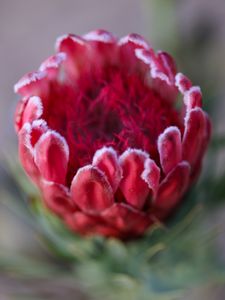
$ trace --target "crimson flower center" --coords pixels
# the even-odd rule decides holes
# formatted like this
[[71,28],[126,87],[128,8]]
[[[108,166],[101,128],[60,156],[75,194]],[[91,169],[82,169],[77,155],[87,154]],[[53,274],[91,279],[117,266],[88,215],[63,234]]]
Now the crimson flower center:
[[[70,153],[68,183],[69,184],[76,171],[83,165],[91,163],[95,151],[106,145],[113,146],[120,154],[128,148],[133,148],[142,149],[149,153],[153,159],[158,160],[157,148],[156,144],[158,135],[163,132],[166,127],[174,125],[181,129],[182,126],[176,110],[167,100],[159,96],[144,80],[142,75],[133,73],[125,72],[115,67],[109,67],[101,74],[94,72],[88,73],[79,77],[75,85],[66,86],[52,85],[51,99],[48,99],[47,106],[51,105],[50,114],[45,116],[49,126],[57,131],[66,138],[70,149]],[[60,98],[64,101],[55,101],[55,98]]]

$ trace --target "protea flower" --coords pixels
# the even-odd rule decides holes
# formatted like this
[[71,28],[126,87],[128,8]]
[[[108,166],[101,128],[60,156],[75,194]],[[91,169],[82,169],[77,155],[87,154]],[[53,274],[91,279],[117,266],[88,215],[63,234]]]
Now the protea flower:
[[[72,230],[83,235],[98,234],[126,239],[142,235],[153,223],[163,220],[173,212],[187,190],[198,176],[210,135],[210,123],[207,115],[202,109],[202,95],[199,87],[193,86],[190,80],[181,73],[177,73],[175,63],[170,55],[161,51],[155,52],[143,38],[136,34],[131,34],[118,40],[109,32],[98,30],[87,34],[81,37],[70,34],[57,38],[55,54],[42,63],[38,71],[27,74],[15,85],[15,91],[22,96],[16,111],[15,124],[19,139],[19,156],[26,173],[41,190],[44,202],[48,208],[62,218]],[[178,94],[182,96],[182,101],[178,100]]]

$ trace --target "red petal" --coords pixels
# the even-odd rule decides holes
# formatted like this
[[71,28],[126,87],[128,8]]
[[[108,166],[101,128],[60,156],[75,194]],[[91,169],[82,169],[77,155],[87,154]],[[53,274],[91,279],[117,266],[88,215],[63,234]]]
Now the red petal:
[[93,216],[86,215],[82,212],[78,212],[74,214],[70,214],[66,216],[65,221],[67,224],[73,231],[78,232],[82,234],[87,235],[99,234],[105,236],[111,236],[118,237],[120,236],[120,232],[114,228],[105,224],[101,219],[101,218]]
[[141,66],[137,64],[138,60],[135,51],[137,49],[149,49],[149,45],[148,44],[140,35],[136,34],[131,34],[122,38],[118,41],[120,62],[121,66],[125,68],[126,70],[137,71],[138,68],[140,71]]
[[182,161],[184,162],[179,163],[167,176],[161,183],[157,194],[157,197],[153,205],[156,208],[164,211],[166,215],[170,210],[172,208],[176,205],[186,190],[186,189],[188,185],[190,172],[190,165],[186,162]]
[[90,47],[89,50],[89,60],[90,62],[98,73],[99,75],[105,68],[105,66],[118,64],[118,54],[117,56],[118,48],[116,42],[117,41],[115,37],[111,33],[104,30],[95,30],[97,31],[92,31],[84,35],[83,37],[88,43]]
[[81,212],[77,212],[73,214],[69,214],[65,216],[65,221],[69,227],[73,230],[84,234],[90,231],[99,223],[100,219],[97,217],[93,216],[89,216]]
[[189,89],[189,90],[185,92],[184,97],[184,102],[187,107],[188,110],[192,109],[196,107],[202,107],[202,95],[200,87],[194,86]]
[[65,69],[66,67],[66,71],[65,76],[68,71],[68,73],[72,80],[74,80],[78,75],[80,71],[84,70],[85,66],[89,65],[88,64],[87,59],[88,50],[87,43],[84,39],[80,37],[75,35],[69,34],[70,35],[65,35],[58,38],[56,42],[56,51],[66,53],[66,59],[64,63]]
[[44,179],[48,181],[52,181],[57,183],[64,184],[66,179],[67,167],[69,156],[69,149],[67,144],[65,140],[61,135],[54,131],[48,131],[44,133],[36,144],[34,149],[34,153],[35,161]]
[[33,72],[29,73],[24,76],[15,84],[14,89],[15,93],[18,93],[24,96],[31,96],[35,95],[40,96],[40,97],[45,96],[48,91],[48,83],[46,79],[46,72],[42,72],[40,71],[38,72]]
[[102,171],[104,172],[114,192],[116,191],[118,187],[122,177],[122,170],[119,164],[118,160],[117,155],[114,149],[110,147],[110,148],[105,147],[95,152],[92,164],[97,167]]
[[19,156],[22,164],[27,174],[32,180],[34,183],[38,184],[39,182],[40,173],[34,161],[33,150],[33,148],[31,144],[31,135],[32,129],[30,124],[29,123],[25,123],[18,135],[19,141]]
[[18,103],[16,108],[15,117],[15,129],[17,133],[18,133],[21,128],[22,128],[23,124],[23,113],[25,108],[27,104],[29,99],[28,97],[25,97],[21,99]]
[[209,118],[207,114],[203,113],[205,114],[206,122],[206,130],[205,135],[202,139],[202,141],[200,149],[198,154],[196,157],[196,162],[194,166],[194,168],[192,168],[192,172],[191,177],[192,182],[194,182],[197,178],[198,177],[201,170],[202,162],[203,158],[209,142],[210,141],[211,133],[211,123]]
[[112,189],[104,173],[97,168],[92,166],[93,165],[88,165],[78,170],[76,175],[75,175],[71,185],[71,192],[72,198],[76,205],[80,207],[83,211],[91,213],[97,213],[107,208],[113,204],[113,196]]
[[70,34],[66,35],[64,35],[57,38],[56,43],[56,51],[71,54],[75,55],[78,50],[82,50],[85,44],[85,43],[84,39],[76,35]]
[[157,52],[157,56],[166,73],[170,79],[171,82],[174,82],[175,80],[176,71],[177,71],[176,65],[174,60],[171,55],[170,56],[167,52],[159,51]]
[[115,237],[120,238],[121,236],[121,232],[118,230],[112,227],[105,224],[101,225],[97,225],[94,229],[95,230],[92,230],[91,234],[97,234],[107,237]]
[[136,57],[146,65],[148,66],[151,79],[152,83],[152,88],[158,92],[164,99],[170,102],[171,102],[175,101],[177,94],[177,89],[174,83],[174,78],[169,75],[168,72],[168,67],[166,70],[163,64],[162,66],[161,58],[159,59],[154,52],[153,49],[136,49],[135,51]]
[[76,206],[71,201],[71,200],[68,189],[64,186],[63,185],[52,182],[47,181],[43,181],[42,184],[42,190],[45,203],[47,207],[55,213],[60,216],[64,216],[66,214],[74,212],[77,210]]
[[123,177],[120,183],[120,188],[125,198],[127,203],[139,209],[143,207],[146,199],[149,193],[149,188],[145,181],[141,177],[142,172],[143,174],[144,168],[144,164],[148,156],[146,153],[140,150],[133,149],[129,149],[123,153],[120,157],[120,163],[122,167],[123,171]]
[[190,111],[187,115],[185,122],[185,129],[183,139],[183,159],[188,161],[189,163],[190,161],[191,166],[194,166],[198,159],[202,148],[202,145],[204,141],[208,135],[208,131],[207,118],[204,112],[199,108],[195,108]]
[[158,149],[160,157],[160,162],[163,170],[166,175],[168,173],[181,161],[182,155],[181,134],[179,129],[175,126],[171,126],[171,127],[166,128],[164,132],[159,136],[158,141]]
[[148,226],[151,222],[150,218],[145,214],[133,208],[126,204],[122,203],[115,203],[115,204],[103,212],[102,215],[103,218],[106,222],[120,230],[127,232],[131,231],[136,232],[141,231],[142,228]]
[[149,190],[150,188],[153,192],[154,197],[155,196],[158,190],[159,183],[160,177],[160,169],[153,160],[148,158],[145,162],[144,169],[144,170],[141,176],[144,181],[148,184]]
[[182,73],[178,73],[175,78],[176,85],[181,93],[183,94],[191,88],[192,84],[190,80],[184,75]]
[[42,135],[48,131],[48,127],[46,121],[42,120],[44,119],[38,119],[40,120],[35,120],[32,124],[32,129],[30,142],[33,148],[37,142]]
[[42,115],[43,111],[43,107],[42,102],[40,98],[36,96],[31,96],[33,97],[30,97],[23,112],[23,124],[27,122],[31,123],[35,120],[39,119]]
[[65,60],[66,58],[66,54],[62,52],[61,52],[54,55],[45,60],[41,65],[39,69],[41,71],[47,72],[48,77],[51,79],[55,78],[57,75],[59,71],[60,70],[58,70],[61,65]]

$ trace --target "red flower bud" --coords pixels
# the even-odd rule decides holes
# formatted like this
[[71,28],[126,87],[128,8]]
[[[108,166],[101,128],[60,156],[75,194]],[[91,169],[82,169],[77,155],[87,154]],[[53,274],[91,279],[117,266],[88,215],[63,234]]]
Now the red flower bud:
[[[203,157],[210,137],[210,120],[202,108],[202,95],[199,87],[192,86],[191,81],[181,73],[177,73],[175,63],[171,56],[163,51],[155,52],[141,36],[132,34],[118,40],[110,33],[103,30],[97,30],[81,37],[69,34],[61,37],[56,42],[56,54],[43,62],[38,71],[24,76],[15,86],[15,91],[22,96],[16,111],[15,126],[19,139],[19,154],[21,162],[27,174],[42,192],[45,204],[65,221],[71,229],[84,235],[97,234],[122,238],[132,238],[143,234],[147,228],[157,220],[163,220],[174,210],[187,190],[199,174]],[[178,109],[176,104],[178,92],[183,98],[182,108]]]

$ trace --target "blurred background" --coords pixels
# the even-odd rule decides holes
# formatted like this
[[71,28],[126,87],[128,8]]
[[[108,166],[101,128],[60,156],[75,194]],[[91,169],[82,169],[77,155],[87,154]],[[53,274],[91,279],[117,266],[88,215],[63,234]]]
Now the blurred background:
[[[14,277],[13,272],[5,272],[4,263],[8,260],[13,267],[14,260],[9,258],[17,255],[39,261],[49,261],[54,260],[41,242],[34,228],[28,224],[15,208],[10,208],[10,197],[22,198],[14,184],[7,169],[6,155],[16,156],[16,138],[13,127],[13,115],[18,98],[13,92],[13,86],[22,75],[32,70],[36,70],[42,61],[53,53],[55,39],[65,33],[83,34],[93,29],[102,28],[111,31],[119,37],[131,32],[135,32],[145,36],[156,49],[162,49],[171,53],[175,58],[178,64],[178,68],[192,79],[194,83],[201,86],[206,100],[206,108],[212,113],[214,121],[213,127],[214,133],[225,136],[225,87],[224,83],[225,63],[224,55],[225,51],[225,0],[219,0],[93,0],[22,0],[18,1],[10,0],[0,0],[0,165],[0,300],[6,300],[13,299],[18,292],[23,293],[25,299],[71,299],[69,295],[76,295],[76,299],[86,299],[77,284],[68,280],[44,281],[29,281]],[[220,300],[225,299],[225,290],[221,287],[208,288],[204,291],[195,291],[186,299],[201,299]],[[224,152],[217,153],[219,158],[218,173],[224,171]],[[220,213],[214,213],[211,221],[222,220],[225,216],[224,209],[220,209]],[[224,257],[225,250],[223,237],[219,236],[218,244]],[[38,298],[32,298],[34,294],[38,294]],[[23,264],[21,257],[19,263]]]

